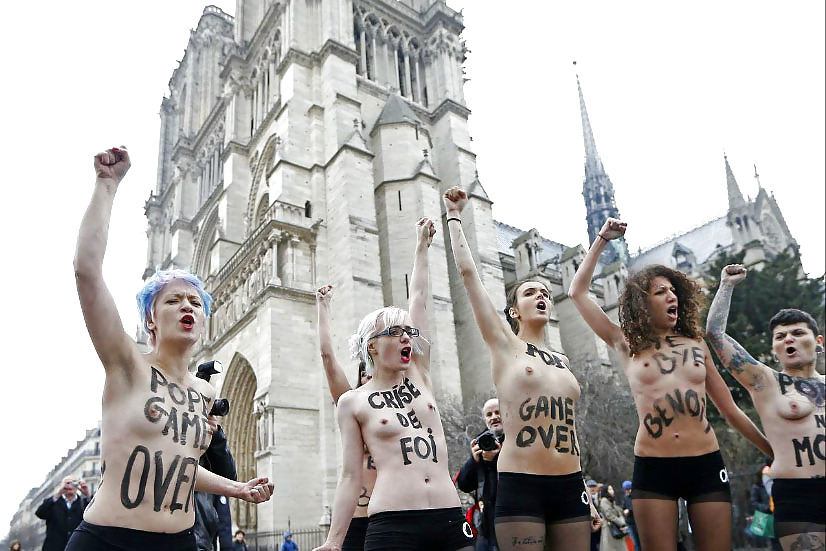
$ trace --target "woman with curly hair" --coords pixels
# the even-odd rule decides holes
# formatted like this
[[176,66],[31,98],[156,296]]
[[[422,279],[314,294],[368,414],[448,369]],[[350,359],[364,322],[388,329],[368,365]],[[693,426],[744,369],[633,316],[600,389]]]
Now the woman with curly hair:
[[650,266],[630,277],[619,301],[620,325],[615,324],[587,294],[598,259],[608,242],[625,234],[626,224],[610,217],[603,226],[571,283],[569,295],[588,324],[602,340],[616,352],[633,394],[640,423],[636,438],[632,496],[635,516],[643,549],[675,550],[677,538],[678,497],[687,500],[695,545],[698,551],[729,550],[731,545],[731,501],[729,480],[716,437],[707,416],[706,392],[725,419],[764,453],[771,456],[772,450],[766,438],[738,407],[712,361],[699,324],[699,314],[702,295],[698,286],[681,272],[659,265]]

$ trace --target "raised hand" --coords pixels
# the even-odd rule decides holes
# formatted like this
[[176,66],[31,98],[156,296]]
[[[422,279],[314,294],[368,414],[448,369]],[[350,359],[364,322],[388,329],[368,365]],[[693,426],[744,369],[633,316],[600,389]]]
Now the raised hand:
[[128,152],[123,145],[119,148],[115,147],[95,155],[94,160],[94,165],[96,173],[96,177],[100,180],[112,180],[116,186],[123,178],[130,167],[131,163]]
[[418,244],[425,243],[429,247],[436,232],[435,225],[432,220],[426,217],[419,219],[416,226],[417,240]]
[[238,498],[252,503],[261,503],[269,500],[272,494],[275,485],[266,478],[254,478],[244,485],[244,486],[239,493]]
[[316,295],[316,299],[319,305],[329,305],[332,298],[333,292],[333,286],[328,284],[317,289],[315,295]]
[[604,224],[598,235],[607,241],[619,238],[625,234],[627,226],[627,223],[615,218],[608,218]]
[[724,267],[721,273],[720,283],[734,286],[745,279],[747,275],[747,270],[742,264],[732,264]]
[[443,197],[443,199],[448,215],[456,215],[461,213],[467,203],[467,193],[456,185],[446,191]]

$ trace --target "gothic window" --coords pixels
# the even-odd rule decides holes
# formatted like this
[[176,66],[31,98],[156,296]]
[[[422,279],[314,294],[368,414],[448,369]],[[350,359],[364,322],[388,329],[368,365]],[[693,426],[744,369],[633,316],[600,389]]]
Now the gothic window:
[[405,60],[406,58],[404,51],[399,43],[396,50],[398,73],[399,91],[401,96],[410,96],[410,91],[407,86],[407,73]]
[[269,208],[269,198],[268,193],[264,193],[262,197],[256,212],[255,225],[257,228],[265,219],[266,215]]
[[308,199],[305,203],[304,208],[304,213],[306,218],[311,218],[312,216],[312,207],[311,203]]
[[610,204],[611,202],[611,200],[609,194],[606,192],[604,192],[603,195],[603,199],[606,205]]
[[743,227],[743,225],[740,218],[738,217],[737,216],[735,220],[737,228],[738,231],[742,231]]

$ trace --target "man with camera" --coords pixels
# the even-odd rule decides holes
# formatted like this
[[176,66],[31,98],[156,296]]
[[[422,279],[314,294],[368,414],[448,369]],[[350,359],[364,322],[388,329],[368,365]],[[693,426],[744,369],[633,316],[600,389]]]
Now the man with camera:
[[86,482],[67,475],[62,481],[55,495],[46,498],[36,511],[34,515],[46,521],[46,537],[42,547],[42,551],[63,551],[68,543],[68,539],[83,519],[83,513],[91,498],[91,492]]
[[498,551],[498,544],[496,539],[494,518],[498,476],[497,465],[498,457],[504,438],[504,431],[497,398],[492,398],[485,403],[482,410],[487,429],[471,441],[471,456],[458,473],[456,480],[458,488],[465,492],[476,492],[478,503],[481,513],[481,520],[478,530],[476,551]]

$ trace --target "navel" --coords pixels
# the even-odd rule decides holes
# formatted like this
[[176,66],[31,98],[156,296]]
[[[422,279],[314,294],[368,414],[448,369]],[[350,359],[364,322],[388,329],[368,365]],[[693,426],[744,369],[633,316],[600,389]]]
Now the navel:
[[529,366],[527,367],[526,368],[526,372],[528,375],[532,375],[533,373],[533,368]]

